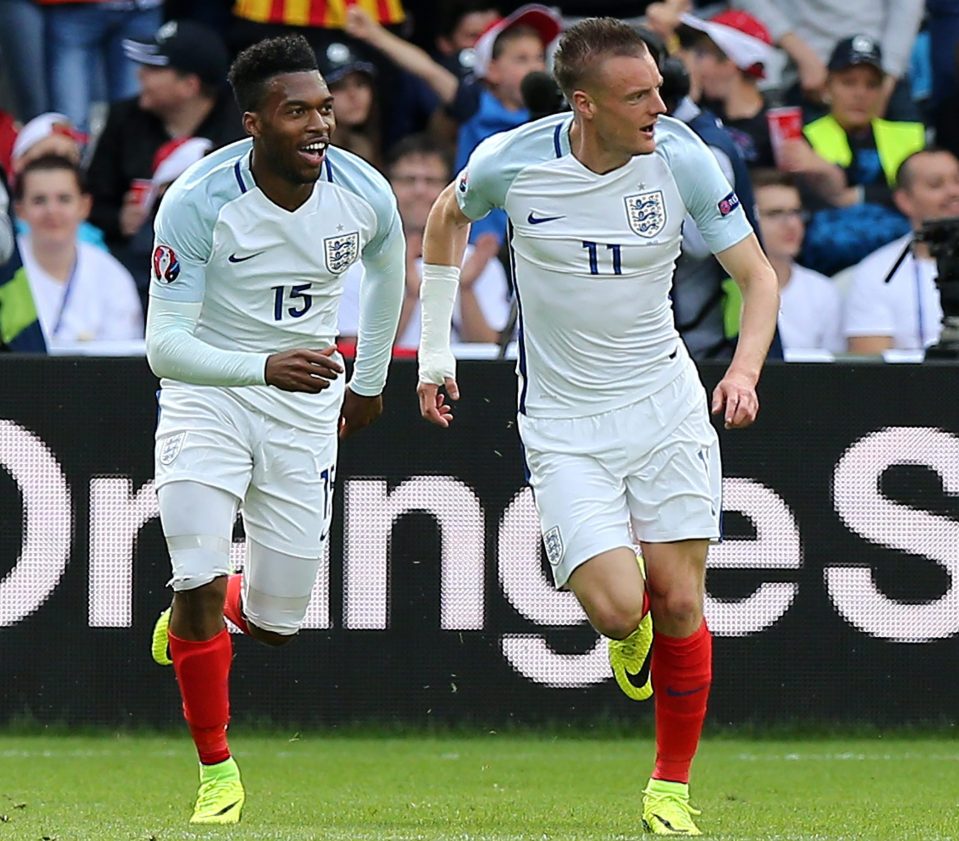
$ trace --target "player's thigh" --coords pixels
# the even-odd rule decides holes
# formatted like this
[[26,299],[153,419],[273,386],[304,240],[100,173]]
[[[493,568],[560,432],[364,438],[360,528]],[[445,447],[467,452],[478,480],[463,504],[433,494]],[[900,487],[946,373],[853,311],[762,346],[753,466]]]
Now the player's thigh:
[[637,561],[634,547],[615,547],[592,558],[573,569],[566,585],[577,597],[593,626],[608,636],[623,639],[635,630],[642,618],[644,583]]
[[653,543],[643,542],[641,546],[647,569],[647,583],[654,623],[660,632],[670,636],[684,637],[695,632],[702,622],[704,603],[705,579],[705,567],[709,541],[701,538],[667,543]]
[[243,608],[246,619],[260,629],[284,636],[295,634],[301,627],[309,602],[314,582],[322,560],[318,557],[304,557],[292,555],[263,546],[253,539],[248,537],[246,560],[243,577]]
[[249,411],[243,407],[225,390],[178,384],[163,388],[160,394],[160,409],[156,433],[155,454],[155,484],[158,489],[171,482],[194,482],[219,488],[243,499],[252,475],[253,447]]
[[669,435],[632,467],[625,481],[633,531],[637,539],[644,543],[667,543],[696,539],[716,540],[720,535],[722,478],[718,438],[703,405],[692,410]]
[[603,419],[539,420],[534,422],[521,417],[520,426],[529,478],[540,522],[546,554],[557,587],[563,588],[574,570],[592,558],[614,549],[632,547],[625,488],[614,446],[610,444],[611,430],[604,428]]
[[321,557],[332,517],[337,449],[336,434],[309,432],[264,419],[259,443],[254,453],[253,476],[243,504],[244,525],[248,537],[262,546],[293,556],[314,559]]
[[193,481],[185,480],[169,482],[157,489],[161,521],[171,561],[173,575],[170,583],[175,591],[193,590],[229,573],[232,535],[239,499],[229,491]]

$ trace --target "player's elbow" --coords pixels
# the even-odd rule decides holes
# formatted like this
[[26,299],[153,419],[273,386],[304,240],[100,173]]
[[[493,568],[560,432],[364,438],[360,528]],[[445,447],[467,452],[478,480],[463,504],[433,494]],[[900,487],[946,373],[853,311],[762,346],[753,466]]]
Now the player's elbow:
[[160,378],[168,377],[172,376],[172,366],[164,350],[162,341],[154,334],[147,332],[145,347],[147,361],[154,375]]

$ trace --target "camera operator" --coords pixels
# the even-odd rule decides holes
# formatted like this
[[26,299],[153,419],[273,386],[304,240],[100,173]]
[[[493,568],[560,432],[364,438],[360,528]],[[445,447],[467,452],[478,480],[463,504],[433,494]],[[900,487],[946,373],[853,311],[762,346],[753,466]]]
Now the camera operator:
[[[889,348],[921,350],[936,344],[939,340],[943,313],[936,281],[937,267],[927,244],[912,234],[876,250],[856,266],[845,306],[844,329],[850,352],[867,355],[880,354]],[[902,163],[897,173],[894,200],[897,207],[910,221],[914,232],[918,233],[927,221],[959,216],[959,160],[949,151],[931,148],[912,154]]]

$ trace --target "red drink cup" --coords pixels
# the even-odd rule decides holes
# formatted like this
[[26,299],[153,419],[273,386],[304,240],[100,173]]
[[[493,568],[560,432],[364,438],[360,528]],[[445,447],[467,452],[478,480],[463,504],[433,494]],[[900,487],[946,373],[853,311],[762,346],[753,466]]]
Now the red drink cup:
[[771,108],[767,112],[767,118],[771,145],[777,167],[781,167],[780,153],[783,145],[786,141],[799,139],[803,138],[802,129],[802,109],[797,106]]
[[153,183],[151,179],[136,178],[131,181],[130,187],[130,191],[136,204],[142,207],[146,206],[152,197],[153,191]]

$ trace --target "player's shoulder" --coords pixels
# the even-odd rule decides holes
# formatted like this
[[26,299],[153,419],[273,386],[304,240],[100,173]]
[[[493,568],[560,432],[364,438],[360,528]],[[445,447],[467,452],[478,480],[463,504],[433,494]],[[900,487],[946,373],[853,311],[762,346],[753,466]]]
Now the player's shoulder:
[[684,155],[690,154],[702,149],[703,145],[702,141],[691,128],[682,121],[668,116],[660,116],[657,121],[655,132],[656,145],[655,153],[671,162],[678,160]]
[[203,218],[214,219],[223,206],[246,192],[246,188],[242,173],[238,171],[252,148],[252,140],[245,139],[230,144],[212,152],[193,164],[168,188],[161,205],[169,211],[175,205],[181,212],[191,209]]
[[474,151],[473,157],[477,159],[485,158],[504,168],[522,168],[562,157],[568,149],[568,143],[564,138],[572,119],[568,112],[557,113],[493,135],[483,140]]
[[378,215],[384,212],[391,212],[395,205],[395,195],[386,177],[367,161],[353,153],[341,148],[330,146],[326,151],[324,166],[326,180],[371,205]]

